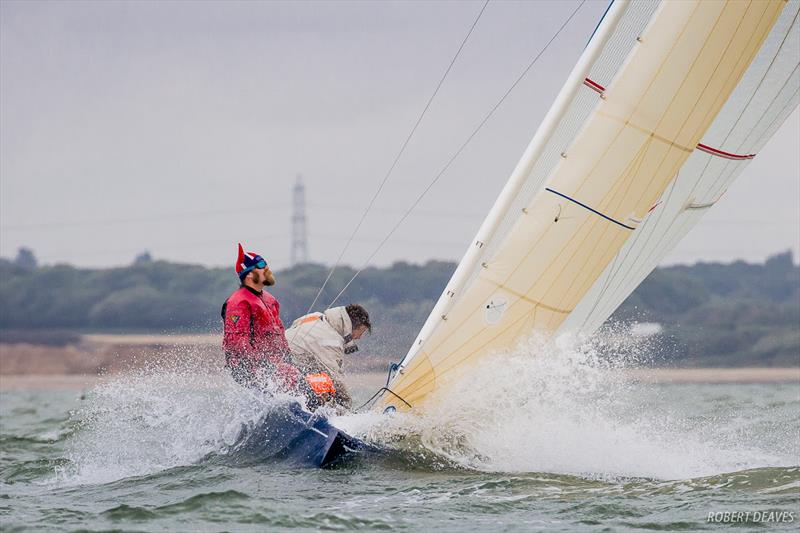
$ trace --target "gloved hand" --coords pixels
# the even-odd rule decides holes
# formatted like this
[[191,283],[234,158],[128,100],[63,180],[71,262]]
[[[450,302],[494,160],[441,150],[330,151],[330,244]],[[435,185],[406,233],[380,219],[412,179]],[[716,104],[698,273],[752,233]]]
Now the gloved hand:
[[313,411],[331,401],[333,392],[335,394],[335,388],[332,380],[328,374],[324,372],[312,373],[306,374],[301,382],[301,387],[303,388],[307,398],[307,405],[310,410]]

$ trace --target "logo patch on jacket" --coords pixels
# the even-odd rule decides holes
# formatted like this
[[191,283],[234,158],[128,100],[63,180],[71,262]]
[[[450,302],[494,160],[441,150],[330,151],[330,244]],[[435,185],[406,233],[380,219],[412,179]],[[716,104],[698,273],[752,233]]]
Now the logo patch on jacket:
[[238,315],[230,315],[230,320],[235,324],[237,323],[240,318]]

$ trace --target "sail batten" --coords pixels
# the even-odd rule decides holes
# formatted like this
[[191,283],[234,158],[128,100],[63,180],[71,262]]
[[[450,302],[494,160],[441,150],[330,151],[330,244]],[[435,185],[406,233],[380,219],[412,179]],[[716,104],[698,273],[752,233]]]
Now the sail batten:
[[[744,165],[758,148],[734,131],[753,120],[748,109],[765,108],[764,98],[784,103],[787,93],[781,88],[775,96],[763,91],[773,76],[790,91],[792,58],[777,57],[790,48],[796,17],[783,13],[784,0],[708,2],[615,2],[588,48],[525,155],[484,225],[492,230],[479,233],[389,387],[411,405],[419,404],[478,358],[513,346],[522,337],[537,331],[553,334],[570,328],[588,332],[599,326],[647,271],[664,243],[672,243],[701,210],[692,207],[720,198],[714,192]],[[744,113],[734,119],[717,117],[732,106]],[[770,114],[775,122],[783,116],[782,111]]]

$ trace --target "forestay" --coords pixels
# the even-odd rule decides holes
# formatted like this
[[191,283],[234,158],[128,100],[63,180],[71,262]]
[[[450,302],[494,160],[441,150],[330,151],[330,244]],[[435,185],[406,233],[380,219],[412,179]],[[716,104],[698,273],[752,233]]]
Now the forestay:
[[418,406],[427,396],[478,358],[513,346],[523,336],[539,331],[549,333],[570,329],[591,332],[603,322],[716,200],[798,103],[798,2],[786,0],[709,2],[700,1],[630,2],[618,0],[611,6],[406,357],[379,405]]

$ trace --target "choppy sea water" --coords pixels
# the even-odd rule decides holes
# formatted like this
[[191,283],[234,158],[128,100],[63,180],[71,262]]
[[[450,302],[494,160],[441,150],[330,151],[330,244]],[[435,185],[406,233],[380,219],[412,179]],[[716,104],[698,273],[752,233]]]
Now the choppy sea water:
[[544,356],[540,346],[527,346],[455,381],[446,398],[434,398],[424,416],[357,414],[332,419],[336,425],[393,451],[384,456],[365,457],[333,470],[300,469],[278,462],[251,462],[238,459],[230,448],[242,426],[256,419],[268,401],[248,394],[218,374],[205,373],[177,364],[109,379],[82,395],[77,391],[3,390],[0,411],[0,525],[3,530],[255,531],[293,529],[316,530],[365,530],[376,529],[478,531],[711,530],[728,527],[797,529],[800,522],[800,384],[651,384],[626,381],[619,369],[636,361],[610,363],[584,351],[552,346]]

